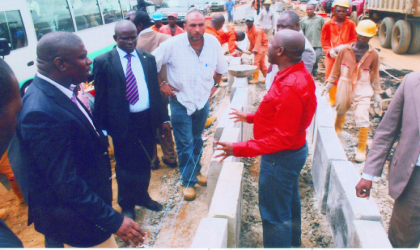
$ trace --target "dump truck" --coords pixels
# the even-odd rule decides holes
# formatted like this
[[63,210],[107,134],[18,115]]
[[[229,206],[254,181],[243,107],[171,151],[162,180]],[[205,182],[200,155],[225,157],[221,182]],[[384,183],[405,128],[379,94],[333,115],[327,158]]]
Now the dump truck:
[[418,53],[420,49],[420,5],[419,0],[366,0],[365,5],[365,12],[371,20],[378,22],[380,21],[378,34],[380,43],[382,47],[387,48],[391,47],[394,52],[398,54],[402,54],[407,53],[411,54]]

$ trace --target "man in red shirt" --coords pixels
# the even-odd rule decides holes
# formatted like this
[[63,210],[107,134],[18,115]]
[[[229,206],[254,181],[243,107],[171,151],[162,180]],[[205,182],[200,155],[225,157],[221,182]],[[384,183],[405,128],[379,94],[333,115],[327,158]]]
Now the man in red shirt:
[[259,205],[263,226],[263,234],[264,248],[288,248],[300,245],[301,225],[301,210],[298,180],[300,172],[306,161],[308,150],[306,142],[306,129],[310,124],[316,109],[315,85],[310,73],[306,69],[302,59],[302,54],[305,48],[305,37],[295,30],[281,30],[274,36],[268,52],[269,63],[278,65],[279,71],[269,91],[268,91],[255,114],[248,114],[235,109],[233,113],[235,122],[240,121],[254,124],[254,140],[236,143],[213,142],[220,146],[214,149],[225,151],[215,157],[222,157],[220,161],[231,155],[238,157],[254,157],[261,154],[261,160],[259,182]]
[[160,33],[167,34],[173,36],[175,36],[181,34],[185,32],[184,29],[183,29],[176,24],[178,15],[175,13],[170,13],[167,15],[168,19],[168,25],[161,27],[159,30]]

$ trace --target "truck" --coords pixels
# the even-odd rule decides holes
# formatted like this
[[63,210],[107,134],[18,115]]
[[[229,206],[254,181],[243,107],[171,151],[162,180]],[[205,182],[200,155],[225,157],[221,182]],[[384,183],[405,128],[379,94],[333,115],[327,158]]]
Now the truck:
[[418,53],[420,49],[420,4],[418,0],[366,0],[365,5],[365,14],[370,19],[380,24],[379,27],[378,35],[381,46],[385,48],[391,48],[395,53],[400,54],[408,53],[411,54]]

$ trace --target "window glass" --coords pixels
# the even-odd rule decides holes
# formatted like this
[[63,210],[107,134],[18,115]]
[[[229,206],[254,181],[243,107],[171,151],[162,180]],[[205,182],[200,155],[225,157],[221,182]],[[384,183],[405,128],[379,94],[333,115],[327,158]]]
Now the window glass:
[[11,50],[15,50],[19,48],[26,47],[27,45],[27,38],[26,34],[21,17],[20,12],[21,11],[16,10],[12,11],[0,12],[0,38],[6,38],[11,45]]
[[80,30],[98,26],[103,24],[101,15],[100,14],[99,8],[98,4],[96,0],[70,0],[72,7],[75,20],[78,32]]
[[101,5],[103,15],[105,23],[105,24],[117,21],[122,19],[121,11],[121,7],[119,1],[120,0],[99,0]]
[[31,13],[31,15],[38,40],[44,35],[50,32],[58,31],[73,32],[75,31],[72,19],[70,13],[67,1],[65,0],[26,0]]
[[125,16],[128,11],[132,9],[131,5],[130,4],[130,0],[120,0],[120,2],[122,10],[123,16]]

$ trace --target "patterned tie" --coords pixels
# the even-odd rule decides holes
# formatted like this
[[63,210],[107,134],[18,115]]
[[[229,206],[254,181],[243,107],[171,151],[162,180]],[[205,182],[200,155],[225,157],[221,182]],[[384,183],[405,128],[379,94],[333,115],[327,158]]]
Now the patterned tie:
[[126,96],[129,103],[133,105],[139,100],[139,96],[136,79],[132,71],[131,63],[131,59],[132,55],[130,54],[128,54],[124,57],[128,59],[126,74]]

